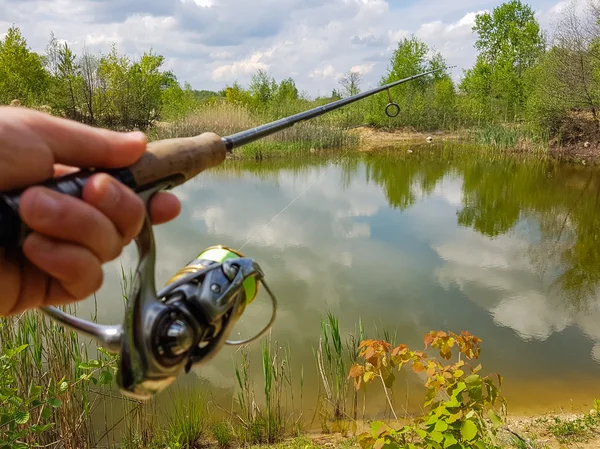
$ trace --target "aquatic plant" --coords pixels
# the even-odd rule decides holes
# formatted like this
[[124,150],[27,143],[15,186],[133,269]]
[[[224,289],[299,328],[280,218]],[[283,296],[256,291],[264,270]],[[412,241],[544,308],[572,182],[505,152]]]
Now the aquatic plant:
[[[390,406],[394,410],[387,390],[394,384],[395,373],[410,365],[415,374],[425,373],[427,379],[424,384],[426,391],[423,416],[415,417],[411,423],[396,429],[380,421],[371,422],[370,431],[360,434],[358,439],[362,449],[379,449],[383,447],[414,448],[420,447],[435,448],[497,448],[496,434],[504,422],[506,403],[499,393],[503,378],[499,375],[480,376],[481,364],[474,368],[460,358],[452,364],[442,362],[434,358],[430,358],[422,351],[412,351],[404,344],[394,347],[384,340],[366,340],[361,343],[360,356],[365,362],[352,365],[348,377],[354,379],[355,389],[379,379]],[[438,349],[442,360],[449,361],[452,357],[452,347],[457,346],[461,355],[469,360],[478,359],[480,352],[480,339],[465,331],[458,335],[452,332],[432,331],[424,336],[425,350],[430,346]]]

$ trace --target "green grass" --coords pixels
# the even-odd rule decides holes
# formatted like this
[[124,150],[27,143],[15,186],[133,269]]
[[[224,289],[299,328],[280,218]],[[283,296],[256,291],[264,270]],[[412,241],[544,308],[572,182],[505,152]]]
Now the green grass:
[[211,427],[211,432],[212,436],[216,442],[220,449],[226,449],[230,447],[236,439],[234,430],[232,426],[229,422],[224,421],[220,421],[215,423]]
[[169,446],[181,447],[192,449],[200,447],[204,444],[209,436],[209,428],[210,420],[207,405],[207,398],[206,393],[200,388],[182,388],[171,392],[172,403],[172,407],[168,412],[166,426],[166,437]]
[[483,126],[472,129],[470,134],[472,139],[478,144],[485,146],[497,148],[505,150],[523,147],[530,148],[536,150],[544,150],[548,148],[549,142],[549,137],[545,134],[534,131],[521,125],[514,125],[488,124]]
[[588,442],[597,432],[596,430],[600,424],[600,420],[598,415],[585,414],[584,416],[572,419],[561,419],[555,416],[547,426],[548,431],[561,443],[564,444],[578,442]]

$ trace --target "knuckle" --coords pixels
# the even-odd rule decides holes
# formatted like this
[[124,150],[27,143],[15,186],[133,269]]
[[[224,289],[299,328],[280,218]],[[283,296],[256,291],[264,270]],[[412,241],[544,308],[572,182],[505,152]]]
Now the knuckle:
[[72,282],[64,282],[63,284],[70,293],[79,300],[85,299],[86,298],[100,289],[104,280],[104,274],[99,263],[87,264],[79,264],[78,269],[73,270],[73,274],[78,274],[72,278]]
[[26,221],[29,226],[33,228],[47,229],[57,225],[66,218],[65,213],[69,212],[68,208],[65,210],[62,199],[59,195],[44,187],[31,187],[22,194],[20,206],[24,221]]
[[123,224],[121,230],[125,241],[130,241],[138,234],[142,227],[146,212],[143,201],[137,196],[133,195],[132,199],[123,211]]
[[106,257],[104,258],[103,262],[107,262],[112,261],[116,259],[121,255],[123,248],[122,240],[119,235],[119,239],[115,239],[114,243],[110,245],[106,253]]

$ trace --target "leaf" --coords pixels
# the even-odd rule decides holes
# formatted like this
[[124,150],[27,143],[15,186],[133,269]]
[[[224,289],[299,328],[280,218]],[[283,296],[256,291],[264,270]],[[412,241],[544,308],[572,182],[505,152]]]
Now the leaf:
[[430,431],[430,436],[435,442],[440,443],[442,442],[444,437],[443,437],[442,433],[441,433],[437,431],[432,431],[431,433]]
[[418,361],[417,361],[413,363],[412,367],[414,372],[417,373],[423,372],[425,369],[423,366],[422,362]]
[[445,421],[441,420],[437,422],[434,428],[435,431],[440,432],[444,432],[448,429],[448,425]]
[[361,434],[358,439],[360,446],[364,449],[371,449],[375,441],[372,437],[368,436],[368,434]]
[[446,407],[452,408],[461,406],[460,405],[460,403],[455,396],[452,396],[452,398],[450,400],[445,403]]
[[41,393],[42,388],[41,386],[31,385],[29,391],[29,398],[31,399],[35,399],[39,397]]
[[69,386],[68,382],[64,381],[60,383],[59,388],[59,393],[63,393],[68,390]]
[[448,447],[458,443],[458,442],[454,436],[453,434],[445,434],[444,448],[448,448]]
[[469,376],[464,380],[467,386],[471,387],[483,384],[480,376],[475,374],[473,374]]
[[19,411],[14,413],[14,421],[18,424],[25,424],[29,421],[30,417],[30,416],[29,412],[25,411]]
[[48,401],[48,403],[51,407],[56,408],[60,407],[62,405],[62,401],[58,398],[50,398]]
[[446,420],[447,424],[451,424],[457,421],[462,418],[463,413],[464,412],[460,411],[455,414],[450,415]]
[[52,411],[50,408],[46,407],[45,406],[41,413],[41,417],[44,421],[45,420],[49,419],[52,415]]
[[467,420],[465,421],[464,421],[461,427],[461,434],[462,438],[468,441],[470,441],[474,439],[477,434],[477,428],[476,424],[472,421],[471,420]]
[[366,372],[363,377],[364,382],[367,383],[371,381],[375,378],[375,373],[373,372]]
[[113,377],[110,371],[102,371],[100,374],[99,378],[100,384],[104,385],[108,385],[112,383]]
[[386,426],[384,422],[380,421],[374,421],[371,425],[371,434],[374,438],[378,438],[386,429]]
[[438,417],[438,416],[434,414],[433,413],[425,423],[425,425],[429,426],[430,425],[437,423],[439,418]]
[[364,367],[360,365],[356,364],[353,364],[349,372],[349,377],[354,378],[356,378],[362,375],[364,371]]
[[373,449],[382,449],[385,444],[385,439],[383,438],[378,438],[375,442],[374,446],[373,444]]
[[427,347],[433,343],[434,339],[432,335],[431,336],[431,332],[430,334],[426,334],[424,338],[425,349],[427,349]]
[[386,387],[391,389],[395,380],[395,376],[393,372],[389,372],[391,373],[384,379],[384,383]]
[[502,420],[493,409],[491,409],[488,411],[488,415],[490,419],[495,427],[498,427],[502,425]]
[[6,350],[6,352],[5,352],[9,359],[13,358],[14,357],[26,349],[28,347],[27,343],[16,348]]
[[428,433],[422,430],[423,429],[415,428],[415,431],[419,437],[423,439],[426,438],[427,434]]
[[53,427],[54,427],[55,424],[53,423],[48,423],[50,424],[40,425],[33,425],[31,426],[31,430],[35,433],[42,433],[47,431]]

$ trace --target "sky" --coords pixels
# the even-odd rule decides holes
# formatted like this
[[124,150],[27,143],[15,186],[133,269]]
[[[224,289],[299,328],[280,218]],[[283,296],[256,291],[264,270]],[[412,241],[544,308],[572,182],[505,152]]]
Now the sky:
[[[107,51],[112,43],[116,43],[120,51],[136,57],[151,49],[166,58],[165,68],[173,71],[181,82],[187,81],[196,89],[218,90],[235,81],[247,86],[251,75],[259,69],[264,69],[277,80],[293,77],[299,90],[311,96],[328,95],[333,88],[338,88],[340,75],[351,70],[359,70],[363,75],[362,89],[375,85],[387,69],[390,57],[399,39],[414,34],[444,55],[449,65],[457,65],[452,74],[458,81],[463,69],[469,68],[475,60],[473,25],[477,12],[490,11],[502,2],[494,0],[246,0],[0,0],[0,37],[12,24],[19,26],[33,51],[43,52],[52,31],[58,39],[67,41],[76,52],[86,47],[93,52]],[[535,11],[542,26],[547,29],[566,2],[555,0],[529,0],[529,4]]]

